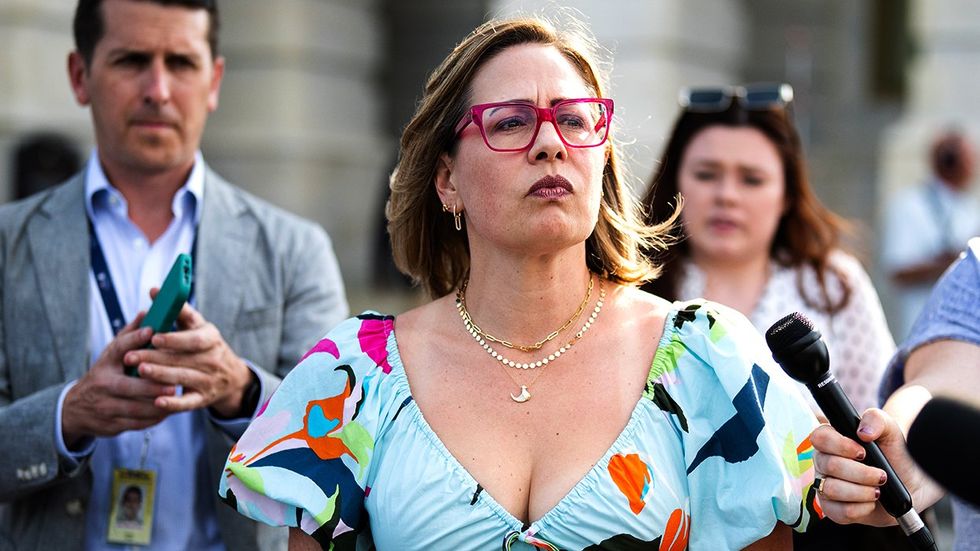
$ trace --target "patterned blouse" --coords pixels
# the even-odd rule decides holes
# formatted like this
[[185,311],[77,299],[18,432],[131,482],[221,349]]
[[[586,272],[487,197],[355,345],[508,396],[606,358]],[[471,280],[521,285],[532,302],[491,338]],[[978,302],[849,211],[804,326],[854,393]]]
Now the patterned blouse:
[[[818,310],[807,304],[799,290],[798,281],[802,282],[803,291],[811,302],[822,303],[820,287],[814,270],[810,267],[797,268],[783,266],[770,261],[770,277],[754,310],[749,317],[753,325],[763,333],[774,323],[786,315],[798,311],[807,316],[822,334],[830,353],[830,368],[859,413],[868,408],[878,406],[877,390],[885,369],[896,349],[894,339],[889,331],[879,298],[868,276],[856,258],[841,251],[836,251],[830,255],[829,263],[840,272],[850,285],[851,293],[849,301],[845,307],[834,315]],[[706,275],[690,261],[681,264],[682,274],[677,297],[685,299],[703,296]],[[840,279],[829,273],[826,278],[829,296],[836,300],[843,292]],[[816,410],[817,406],[809,393],[804,391],[809,404]]]
[[779,521],[803,531],[812,515],[822,515],[814,495],[812,449],[808,438],[817,421],[801,401],[796,385],[775,366],[760,334],[738,312],[710,303],[694,301],[672,307],[644,389],[624,429],[590,471],[545,515],[527,524],[509,514],[461,465],[436,435],[413,399],[395,337],[393,317],[369,312],[343,322],[312,348],[285,380],[230,454],[218,493],[241,513],[262,522],[301,528],[327,549],[607,549],[634,548],[712,550],[742,548],[768,535]]

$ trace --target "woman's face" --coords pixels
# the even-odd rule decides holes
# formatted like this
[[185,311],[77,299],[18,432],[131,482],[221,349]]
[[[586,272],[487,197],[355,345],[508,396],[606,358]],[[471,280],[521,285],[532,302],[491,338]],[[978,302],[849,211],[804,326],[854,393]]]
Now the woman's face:
[[[480,247],[489,246],[522,254],[546,254],[584,242],[597,224],[603,171],[608,145],[588,148],[570,148],[563,143],[554,124],[544,122],[529,150],[513,152],[497,152],[488,148],[477,125],[470,124],[459,134],[456,154],[442,156],[436,180],[437,190],[443,203],[463,211],[472,252],[476,254]],[[562,99],[594,97],[593,93],[570,62],[554,47],[536,44],[526,44],[507,48],[489,60],[478,70],[471,84],[471,105],[508,101],[522,102],[547,108]]]
[[775,145],[760,131],[751,127],[731,127],[718,125],[708,127],[697,133],[683,153],[678,178],[679,190],[685,201],[682,218],[692,256],[695,261],[749,261],[767,257],[781,217],[785,209],[785,188],[783,164]]

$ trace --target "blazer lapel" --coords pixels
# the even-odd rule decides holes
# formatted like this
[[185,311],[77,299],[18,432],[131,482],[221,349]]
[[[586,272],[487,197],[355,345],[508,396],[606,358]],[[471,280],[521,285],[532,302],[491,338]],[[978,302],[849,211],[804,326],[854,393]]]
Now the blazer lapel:
[[28,224],[27,232],[38,284],[41,294],[39,298],[44,307],[51,331],[55,338],[56,354],[67,379],[80,377],[88,367],[84,357],[88,355],[89,329],[89,280],[87,276],[90,262],[87,219],[85,212],[83,175],[78,175],[71,182],[54,192]]
[[255,249],[255,243],[258,226],[241,201],[234,193],[230,185],[209,169],[206,173],[202,215],[198,231],[197,253],[195,259],[195,300],[197,308],[205,318],[224,332],[232,328],[243,303],[244,278],[248,272]]

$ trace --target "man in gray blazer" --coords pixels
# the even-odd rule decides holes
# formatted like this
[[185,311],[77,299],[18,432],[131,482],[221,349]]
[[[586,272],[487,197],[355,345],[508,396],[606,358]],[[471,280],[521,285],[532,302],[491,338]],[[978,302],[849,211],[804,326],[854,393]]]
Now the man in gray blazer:
[[[136,542],[148,549],[251,549],[257,546],[257,526],[217,501],[217,481],[231,445],[286,373],[317,338],[347,315],[347,304],[329,239],[320,227],[278,209],[228,184],[206,166],[198,148],[206,117],[216,108],[224,63],[217,51],[217,8],[214,0],[80,0],[75,17],[76,51],[69,56],[69,78],[77,101],[91,107],[97,146],[85,169],[62,186],[0,209],[0,437],[6,446],[0,464],[0,499],[8,508],[0,530],[0,549],[109,549]],[[153,335],[137,326],[149,302],[148,289],[159,285],[178,253],[192,254],[194,266],[192,301],[178,315],[177,331]],[[122,490],[135,484],[143,491],[142,531],[113,524]],[[124,365],[138,368],[139,378],[124,375]]]

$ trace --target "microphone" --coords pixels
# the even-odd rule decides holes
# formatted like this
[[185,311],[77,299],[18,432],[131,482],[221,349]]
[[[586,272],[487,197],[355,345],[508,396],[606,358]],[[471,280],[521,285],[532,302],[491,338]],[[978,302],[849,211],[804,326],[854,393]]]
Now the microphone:
[[766,333],[766,340],[775,360],[790,377],[806,385],[816,402],[831,424],[838,432],[862,445],[867,453],[864,463],[885,470],[887,479],[881,490],[879,501],[887,512],[895,518],[916,549],[925,550],[937,549],[932,535],[912,506],[911,496],[876,444],[863,442],[857,436],[860,417],[829,368],[829,354],[821,335],[803,314],[797,312],[786,316],[771,326]]
[[951,493],[975,506],[980,507],[980,477],[976,476],[975,468],[980,462],[980,410],[948,398],[936,397],[927,402],[909,428],[907,443],[910,454],[925,472]]

